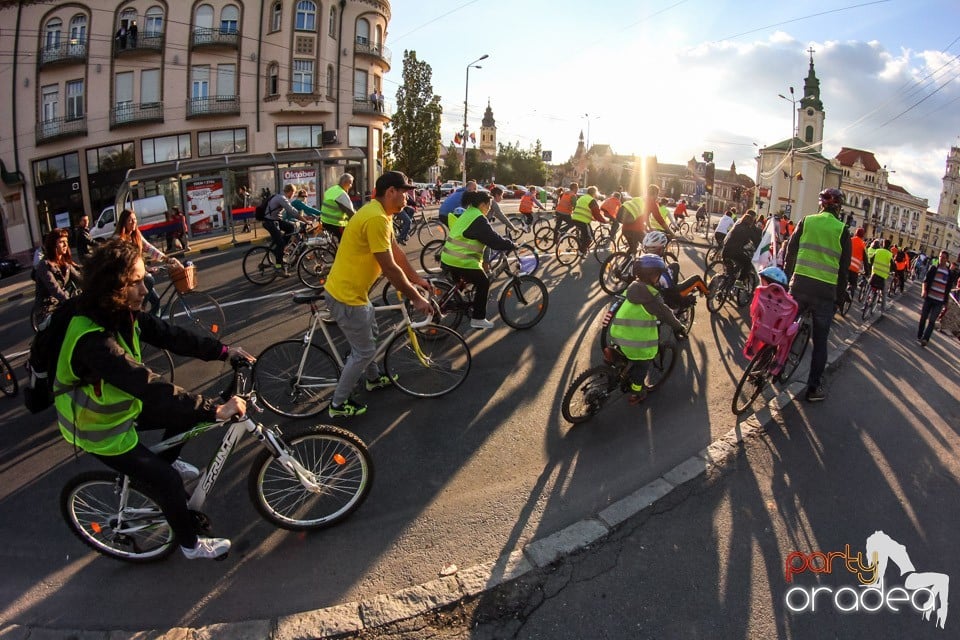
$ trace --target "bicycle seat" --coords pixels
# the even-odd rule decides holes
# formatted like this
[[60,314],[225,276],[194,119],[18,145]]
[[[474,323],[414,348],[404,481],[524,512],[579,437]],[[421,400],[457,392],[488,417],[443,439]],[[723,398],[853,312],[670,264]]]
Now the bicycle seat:
[[325,292],[312,292],[310,293],[298,293],[293,296],[293,302],[296,304],[308,304],[325,299]]

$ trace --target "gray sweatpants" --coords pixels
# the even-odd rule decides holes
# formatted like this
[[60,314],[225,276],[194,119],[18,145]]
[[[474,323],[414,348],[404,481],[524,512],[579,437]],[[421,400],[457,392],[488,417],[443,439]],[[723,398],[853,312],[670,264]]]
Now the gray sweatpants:
[[364,372],[368,380],[376,380],[380,375],[375,359],[377,346],[376,341],[378,329],[373,306],[369,303],[362,306],[351,306],[340,302],[327,294],[327,307],[350,346],[350,351],[332,398],[332,403],[339,406],[347,400]]

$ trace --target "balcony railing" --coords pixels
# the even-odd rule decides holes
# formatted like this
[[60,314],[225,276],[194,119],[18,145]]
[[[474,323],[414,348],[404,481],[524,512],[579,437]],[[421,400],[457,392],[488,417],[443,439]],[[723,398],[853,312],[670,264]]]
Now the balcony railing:
[[373,56],[382,60],[389,66],[391,63],[392,55],[390,50],[381,44],[372,43],[362,36],[357,36],[355,43],[355,53]]
[[139,104],[127,103],[118,105],[111,109],[110,114],[110,130],[127,125],[153,122],[164,122],[164,112],[162,103],[156,102]]
[[355,114],[371,114],[382,115],[385,117],[389,117],[389,115],[385,113],[386,107],[379,105],[372,100],[367,98],[354,97],[353,112]]
[[51,64],[61,63],[84,62],[87,58],[87,46],[86,42],[73,42],[67,41],[56,45],[46,46],[42,46],[39,51],[39,56],[40,66]]
[[49,142],[57,139],[85,135],[87,134],[87,123],[86,116],[67,116],[43,121],[37,123],[35,136],[37,144]]
[[122,42],[118,39],[114,37],[114,57],[118,57],[124,55],[142,51],[159,52],[163,51],[164,41],[164,34],[143,34],[134,39],[129,36]]
[[235,48],[239,47],[240,33],[236,30],[224,30],[216,28],[210,28],[198,27],[193,30],[191,41],[192,47],[211,46],[223,46]]
[[240,101],[238,96],[212,96],[214,97],[188,99],[186,103],[186,118],[213,115],[240,115]]

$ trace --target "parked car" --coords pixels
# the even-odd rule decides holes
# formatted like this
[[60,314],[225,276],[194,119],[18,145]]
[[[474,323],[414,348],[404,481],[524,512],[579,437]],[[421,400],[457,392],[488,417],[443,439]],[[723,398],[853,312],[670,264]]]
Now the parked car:
[[441,197],[445,197],[454,191],[459,187],[459,183],[456,183],[448,181],[441,184]]
[[14,258],[0,258],[0,277],[5,277],[17,274],[25,267]]

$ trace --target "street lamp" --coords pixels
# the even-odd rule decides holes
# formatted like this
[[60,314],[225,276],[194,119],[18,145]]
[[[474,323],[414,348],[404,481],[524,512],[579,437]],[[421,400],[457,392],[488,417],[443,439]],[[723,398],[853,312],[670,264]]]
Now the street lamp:
[[462,148],[463,154],[463,170],[462,174],[464,187],[466,184],[467,178],[466,159],[468,128],[468,106],[469,84],[469,71],[471,67],[479,69],[483,67],[476,64],[481,61],[488,58],[488,54],[485,54],[467,65],[466,70],[465,92]]
[[794,93],[794,89],[791,85],[789,88],[790,97],[788,98],[782,94],[778,94],[779,97],[790,102],[792,106],[792,122],[790,144],[789,152],[790,156],[790,171],[788,187],[788,205],[791,210],[787,215],[788,220],[792,215],[792,188],[794,177],[794,145],[796,137],[796,101]]
[[[587,120],[587,131],[584,162],[585,167],[583,181],[585,188],[587,185],[587,181],[589,169],[587,154],[588,154],[590,147],[590,131],[591,117],[589,113],[585,113],[584,116]],[[600,118],[597,116],[592,119]]]

